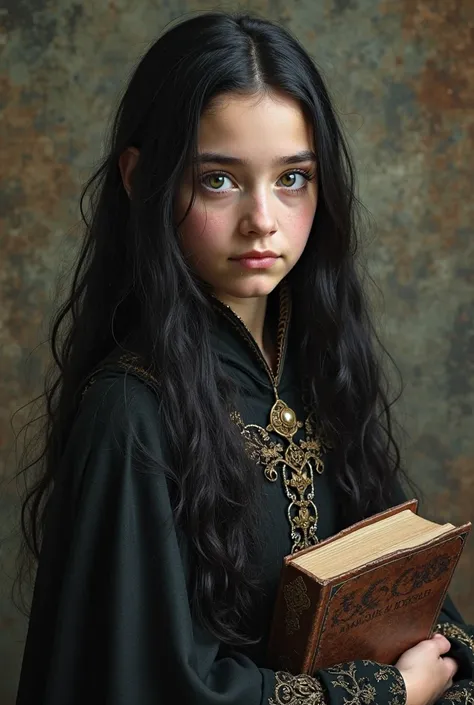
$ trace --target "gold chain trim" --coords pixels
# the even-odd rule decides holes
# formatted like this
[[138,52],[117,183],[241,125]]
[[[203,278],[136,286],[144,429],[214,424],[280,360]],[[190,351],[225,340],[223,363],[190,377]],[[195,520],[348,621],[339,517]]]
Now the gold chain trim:
[[[245,424],[239,412],[235,411],[231,413],[231,418],[240,430],[248,453],[251,459],[263,466],[265,477],[274,483],[278,477],[277,466],[282,465],[282,480],[287,497],[290,501],[287,512],[293,542],[292,553],[318,543],[317,532],[318,512],[314,501],[314,471],[321,475],[324,469],[322,455],[329,446],[316,436],[313,418],[311,413],[305,421],[306,440],[301,440],[298,444],[293,441],[293,436],[303,424],[294,417],[286,422],[282,418],[281,425],[273,419],[274,413],[283,417],[284,413],[294,413],[279,399],[272,409],[271,418],[272,422],[265,429],[255,424]],[[281,442],[272,441],[268,431],[279,433],[289,443],[285,451]],[[288,427],[287,431],[283,426],[284,422]],[[278,403],[283,406],[276,409]]]
[[454,639],[466,646],[470,649],[472,655],[474,656],[474,638],[458,625],[451,623],[439,623],[436,627],[435,631],[445,636],[445,637]]
[[325,705],[326,701],[323,688],[320,682],[315,678],[305,675],[300,675],[294,676],[289,673],[277,670],[276,675],[275,692],[274,697],[269,699],[268,705]]
[[291,313],[291,301],[289,287],[287,283],[282,283],[281,286],[278,328],[277,331],[277,367],[275,377],[276,385],[278,383],[281,377],[282,368],[285,356]]

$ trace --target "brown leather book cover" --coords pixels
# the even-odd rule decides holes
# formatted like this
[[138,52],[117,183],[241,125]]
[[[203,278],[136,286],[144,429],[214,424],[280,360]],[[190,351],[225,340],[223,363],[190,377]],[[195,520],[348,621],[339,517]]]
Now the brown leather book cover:
[[416,513],[418,502],[411,500],[358,523],[315,546],[285,558],[274,614],[268,654],[270,668],[287,670],[295,674],[302,673],[312,674],[315,670],[358,659],[372,660],[386,664],[394,664],[402,653],[424,639],[429,638],[435,626],[450,582],[471,527],[470,523],[452,529],[443,535],[416,547],[395,551],[351,571],[327,580],[321,580],[293,562],[295,558],[336,540],[360,528],[407,509]]

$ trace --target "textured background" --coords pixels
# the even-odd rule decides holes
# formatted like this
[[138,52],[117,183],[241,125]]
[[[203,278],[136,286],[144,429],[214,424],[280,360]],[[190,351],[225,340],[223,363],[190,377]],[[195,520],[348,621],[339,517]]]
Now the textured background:
[[[426,495],[425,514],[457,522],[474,518],[474,445],[472,415],[474,396],[473,252],[472,221],[474,214],[472,152],[474,137],[474,0],[268,0],[239,5],[283,22],[301,39],[322,68],[344,119],[358,165],[362,198],[373,216],[368,252],[371,270],[386,301],[380,317],[383,335],[404,376],[406,388],[398,413],[407,431],[405,462]],[[2,0],[1,134],[0,344],[1,348],[0,415],[1,486],[0,511],[0,705],[13,704],[25,624],[9,600],[16,542],[13,532],[18,509],[13,472],[11,415],[38,391],[48,350],[44,342],[58,273],[70,259],[77,241],[78,193],[99,155],[105,126],[133,64],[168,21],[188,11],[211,9],[219,5],[196,0],[83,0]],[[474,622],[474,542],[472,538],[455,577],[452,594],[467,620]],[[14,424],[17,429],[25,417],[20,413]]]

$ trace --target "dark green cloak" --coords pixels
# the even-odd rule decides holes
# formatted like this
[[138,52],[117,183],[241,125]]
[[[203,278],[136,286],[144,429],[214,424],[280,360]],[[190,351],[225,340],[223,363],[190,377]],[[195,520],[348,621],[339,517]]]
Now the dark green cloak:
[[[255,604],[251,624],[262,638],[258,645],[237,651],[221,644],[193,620],[189,604],[186,541],[174,525],[169,483],[162,468],[167,466],[167,451],[161,418],[159,386],[133,359],[110,359],[95,376],[85,392],[65,450],[49,505],[18,695],[17,705],[171,705],[314,705],[405,704],[404,682],[396,668],[362,660],[319,671],[314,678],[270,670],[265,661],[266,643],[283,556],[313,540],[311,530],[321,540],[341,529],[331,471],[331,453],[320,441],[302,403],[295,351],[288,343],[289,311],[283,306],[280,312],[279,369],[273,381],[262,357],[235,315],[219,304],[212,344],[224,369],[239,387],[239,402],[234,415],[261,476],[262,505],[259,529],[263,595]],[[275,398],[275,383],[278,394],[304,424],[293,437],[294,446],[311,451],[312,483],[300,497],[307,503],[306,529],[298,530],[298,507],[291,507],[282,459],[290,440],[266,428]],[[454,686],[438,703],[474,703],[474,630],[465,625],[450,600],[446,601],[440,620],[460,666]]]

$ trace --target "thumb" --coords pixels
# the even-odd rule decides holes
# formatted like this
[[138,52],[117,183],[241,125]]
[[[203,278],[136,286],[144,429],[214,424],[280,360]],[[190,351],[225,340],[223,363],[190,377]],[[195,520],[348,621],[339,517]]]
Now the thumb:
[[435,644],[440,655],[448,652],[451,648],[451,644],[447,638],[440,634],[436,633],[431,637],[431,642]]

